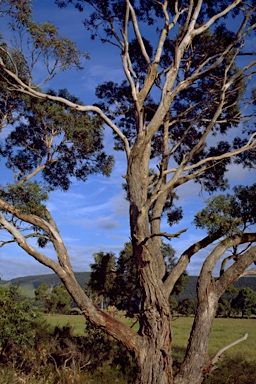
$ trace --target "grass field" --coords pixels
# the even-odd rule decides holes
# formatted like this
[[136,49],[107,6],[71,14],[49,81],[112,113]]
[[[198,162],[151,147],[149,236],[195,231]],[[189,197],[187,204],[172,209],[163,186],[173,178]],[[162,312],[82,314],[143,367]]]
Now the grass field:
[[[57,326],[62,327],[68,325],[70,325],[73,329],[73,334],[76,335],[85,335],[85,319],[83,315],[65,315],[54,314],[50,315],[47,315],[45,318],[47,322],[51,326]],[[122,317],[118,318],[123,322],[130,327],[134,324],[134,320],[129,318]],[[138,327],[137,323],[133,328],[136,332],[138,328]]]
[[[256,319],[225,319],[217,318],[214,322],[212,333],[210,339],[209,354],[212,358],[221,348],[243,336],[244,334],[248,333],[248,339],[227,350],[218,365],[220,368],[214,371],[214,375],[206,380],[206,384],[256,384],[256,360],[255,356],[256,346]],[[181,361],[184,355],[192,324],[194,318],[186,318],[181,317],[173,321],[172,329],[173,333],[173,347],[174,359]],[[84,326],[85,322],[83,316],[79,315],[51,315],[46,318],[47,322],[52,326],[57,325],[61,327],[68,324],[73,327],[74,334],[85,335]],[[122,317],[121,320],[131,327],[133,320]],[[134,325],[134,330],[137,330],[138,325]]]
[[[231,348],[225,352],[225,356],[234,357],[238,354],[243,356],[252,354],[252,352],[256,351],[256,319],[245,319],[239,318],[235,319],[217,318],[214,321],[213,329],[211,333],[209,351],[210,355],[214,355],[224,346],[240,338],[246,333],[249,335],[247,340]],[[183,349],[186,347],[193,321],[193,318],[181,317],[173,321],[172,329],[173,335],[173,347],[178,349]],[[85,335],[85,321],[83,315],[60,315],[56,314],[47,316],[46,317],[46,321],[52,326],[58,326],[62,327],[69,324],[73,329],[74,334],[79,335]],[[135,322],[131,319],[120,316],[120,320],[130,326]],[[139,325],[135,324],[134,331],[137,331]]]

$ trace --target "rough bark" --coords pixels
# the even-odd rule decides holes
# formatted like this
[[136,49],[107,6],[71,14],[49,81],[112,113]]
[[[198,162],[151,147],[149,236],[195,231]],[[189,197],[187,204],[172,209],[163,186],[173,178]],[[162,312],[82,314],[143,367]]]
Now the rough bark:
[[198,282],[198,304],[196,314],[193,325],[184,361],[180,368],[179,372],[175,378],[175,384],[200,384],[208,374],[211,366],[210,363],[210,359],[208,355],[208,346],[210,333],[217,308],[218,302],[218,298],[214,290],[213,278],[208,279],[204,276],[202,280]]
[[150,153],[150,145],[145,145],[145,143],[138,143],[138,147],[133,148],[132,155],[130,156],[127,177],[128,190],[130,202],[131,234],[133,244],[135,261],[138,267],[138,274],[142,297],[142,303],[140,315],[140,328],[139,333],[143,339],[143,347],[139,352],[137,357],[138,373],[138,383],[157,384],[155,383],[163,384],[172,383],[171,337],[171,333],[170,310],[168,302],[168,298],[165,293],[161,275],[163,270],[162,266],[162,262],[156,259],[162,255],[157,253],[154,247],[154,239],[151,238],[151,233],[149,223],[149,215],[147,206],[148,194],[148,166],[149,156],[146,156],[146,152]]
[[219,299],[223,294],[231,283],[238,279],[242,275],[244,270],[249,267],[256,258],[256,247],[253,247],[242,255],[240,258],[217,279],[213,277],[213,270],[216,264],[225,251],[231,247],[256,240],[256,234],[250,234],[236,235],[221,241],[214,249],[206,259],[201,270],[197,285],[197,295],[198,303],[191,333],[184,360],[174,380],[174,384],[200,384],[211,373],[214,362],[208,355],[208,348],[209,338],[213,322],[215,317]]

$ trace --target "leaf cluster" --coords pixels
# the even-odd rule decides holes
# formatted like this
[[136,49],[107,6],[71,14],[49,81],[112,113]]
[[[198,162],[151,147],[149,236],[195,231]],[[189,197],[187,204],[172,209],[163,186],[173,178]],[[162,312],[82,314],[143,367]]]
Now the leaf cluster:
[[31,0],[18,0],[20,1],[14,0],[2,0],[0,4],[0,16],[11,16],[16,18],[20,23],[24,23],[27,19],[28,20],[32,13]]
[[0,186],[0,198],[17,209],[22,213],[29,214],[34,214],[40,217],[45,218],[46,211],[46,207],[43,203],[48,200],[48,194],[46,190],[39,183],[33,182],[26,182],[22,184],[8,184],[4,187]]
[[255,224],[256,220],[256,207],[255,203],[256,183],[251,186],[238,186],[233,188],[234,194],[232,195],[228,194],[215,196],[207,201],[207,207],[205,208],[196,215],[194,222],[198,228],[205,228],[210,235],[220,230],[223,234],[233,234],[242,232],[251,225]]
[[[109,176],[114,162],[113,157],[106,155],[103,149],[103,128],[100,119],[81,112],[74,109],[70,109],[59,104],[48,100],[43,102],[37,99],[29,99],[24,102],[22,109],[23,117],[22,121],[18,121],[15,127],[6,138],[0,148],[0,155],[7,159],[6,166],[14,171],[16,182],[21,183],[41,172],[41,177],[49,188],[60,188],[64,190],[68,189],[70,185],[70,178],[73,177],[85,181],[90,174],[99,173]],[[72,101],[79,103],[79,100],[70,95],[67,90],[63,89],[56,93],[60,96],[69,98]],[[15,106],[18,110],[21,108],[17,99]],[[48,94],[57,95],[54,91],[50,90]]]
[[[22,0],[23,1],[7,0],[0,3],[0,16],[8,16],[9,24],[15,38],[11,42],[9,47],[5,44],[0,45],[0,55],[6,67],[13,72],[17,74],[19,78],[27,84],[35,88],[38,87],[33,84],[33,75],[37,65],[40,65],[41,85],[50,80],[60,71],[64,71],[73,67],[79,70],[83,69],[83,61],[90,58],[87,52],[80,52],[76,45],[71,39],[61,36],[57,28],[51,22],[40,23],[33,21],[33,9],[30,1]],[[11,80],[7,74],[0,74],[0,81],[6,81],[7,85],[11,84]]]
[[241,311],[243,317],[246,316],[255,315],[256,313],[256,292],[250,288],[248,287],[240,289],[236,297],[232,301],[232,307],[238,311]]
[[64,286],[65,285],[59,285],[53,288],[49,288],[47,284],[43,282],[35,291],[35,301],[44,312],[48,313],[60,313],[64,314],[69,312],[70,307],[71,297]]
[[58,30],[52,23],[48,22],[41,24],[36,23],[30,20],[26,25],[27,31],[31,37],[32,43],[34,49],[39,51],[45,61],[50,64],[50,60],[55,60],[55,65],[62,71],[72,67],[73,66],[80,70],[84,68],[81,63],[81,59],[84,58],[88,59],[89,57],[87,53],[79,52],[77,48],[72,40],[68,38],[60,36]]

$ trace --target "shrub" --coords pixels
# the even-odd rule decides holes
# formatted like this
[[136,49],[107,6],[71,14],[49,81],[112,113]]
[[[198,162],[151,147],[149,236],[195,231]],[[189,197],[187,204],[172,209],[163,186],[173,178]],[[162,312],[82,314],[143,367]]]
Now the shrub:
[[38,329],[42,324],[42,319],[38,313],[35,310],[32,303],[28,300],[23,298],[18,287],[14,286],[10,286],[9,288],[0,287],[0,362],[6,362],[19,359],[23,359],[25,352],[35,346],[36,338],[36,333]]

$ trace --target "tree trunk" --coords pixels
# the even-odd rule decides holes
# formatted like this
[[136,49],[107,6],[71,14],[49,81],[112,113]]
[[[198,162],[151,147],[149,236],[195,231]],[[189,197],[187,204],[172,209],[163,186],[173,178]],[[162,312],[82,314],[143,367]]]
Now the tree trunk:
[[178,373],[175,378],[174,383],[177,384],[201,384],[210,372],[211,366],[211,360],[208,355],[208,350],[209,338],[218,303],[218,297],[215,292],[213,279],[207,279],[208,281],[203,282],[202,287],[198,287],[198,304],[196,313],[185,357]]
[[[143,306],[141,309],[141,325],[139,333],[143,338],[143,350],[141,350],[137,360],[138,370],[138,383],[143,384],[172,384],[172,369],[171,346],[171,321],[170,310],[168,302],[162,293],[161,285],[152,279],[149,279],[147,284],[144,285],[144,289],[143,296],[145,294]],[[143,273],[144,277],[149,272],[144,270]],[[144,269],[151,269],[147,265]]]
[[148,174],[148,170],[151,146],[150,143],[146,144],[143,141],[143,132],[141,136],[137,141],[132,151],[129,161],[127,176],[128,190],[130,202],[130,220],[134,262],[138,267],[138,275],[142,297],[141,302],[139,335],[142,336],[141,347],[135,354],[138,372],[137,381],[138,384],[173,384],[171,350],[171,319],[169,303],[165,293],[162,279],[163,275],[163,265],[161,249],[161,241],[157,242],[151,235],[148,212],[150,208],[148,205],[148,189],[149,183]]
[[[165,347],[169,347],[169,351],[164,350],[160,347],[163,346],[163,332],[158,332],[160,336],[152,335],[153,336],[148,335],[147,339],[144,343],[144,346],[139,355],[137,361],[138,372],[136,384],[169,384],[173,383],[172,374],[171,362],[170,355],[170,344]],[[169,335],[166,335],[167,340]]]

